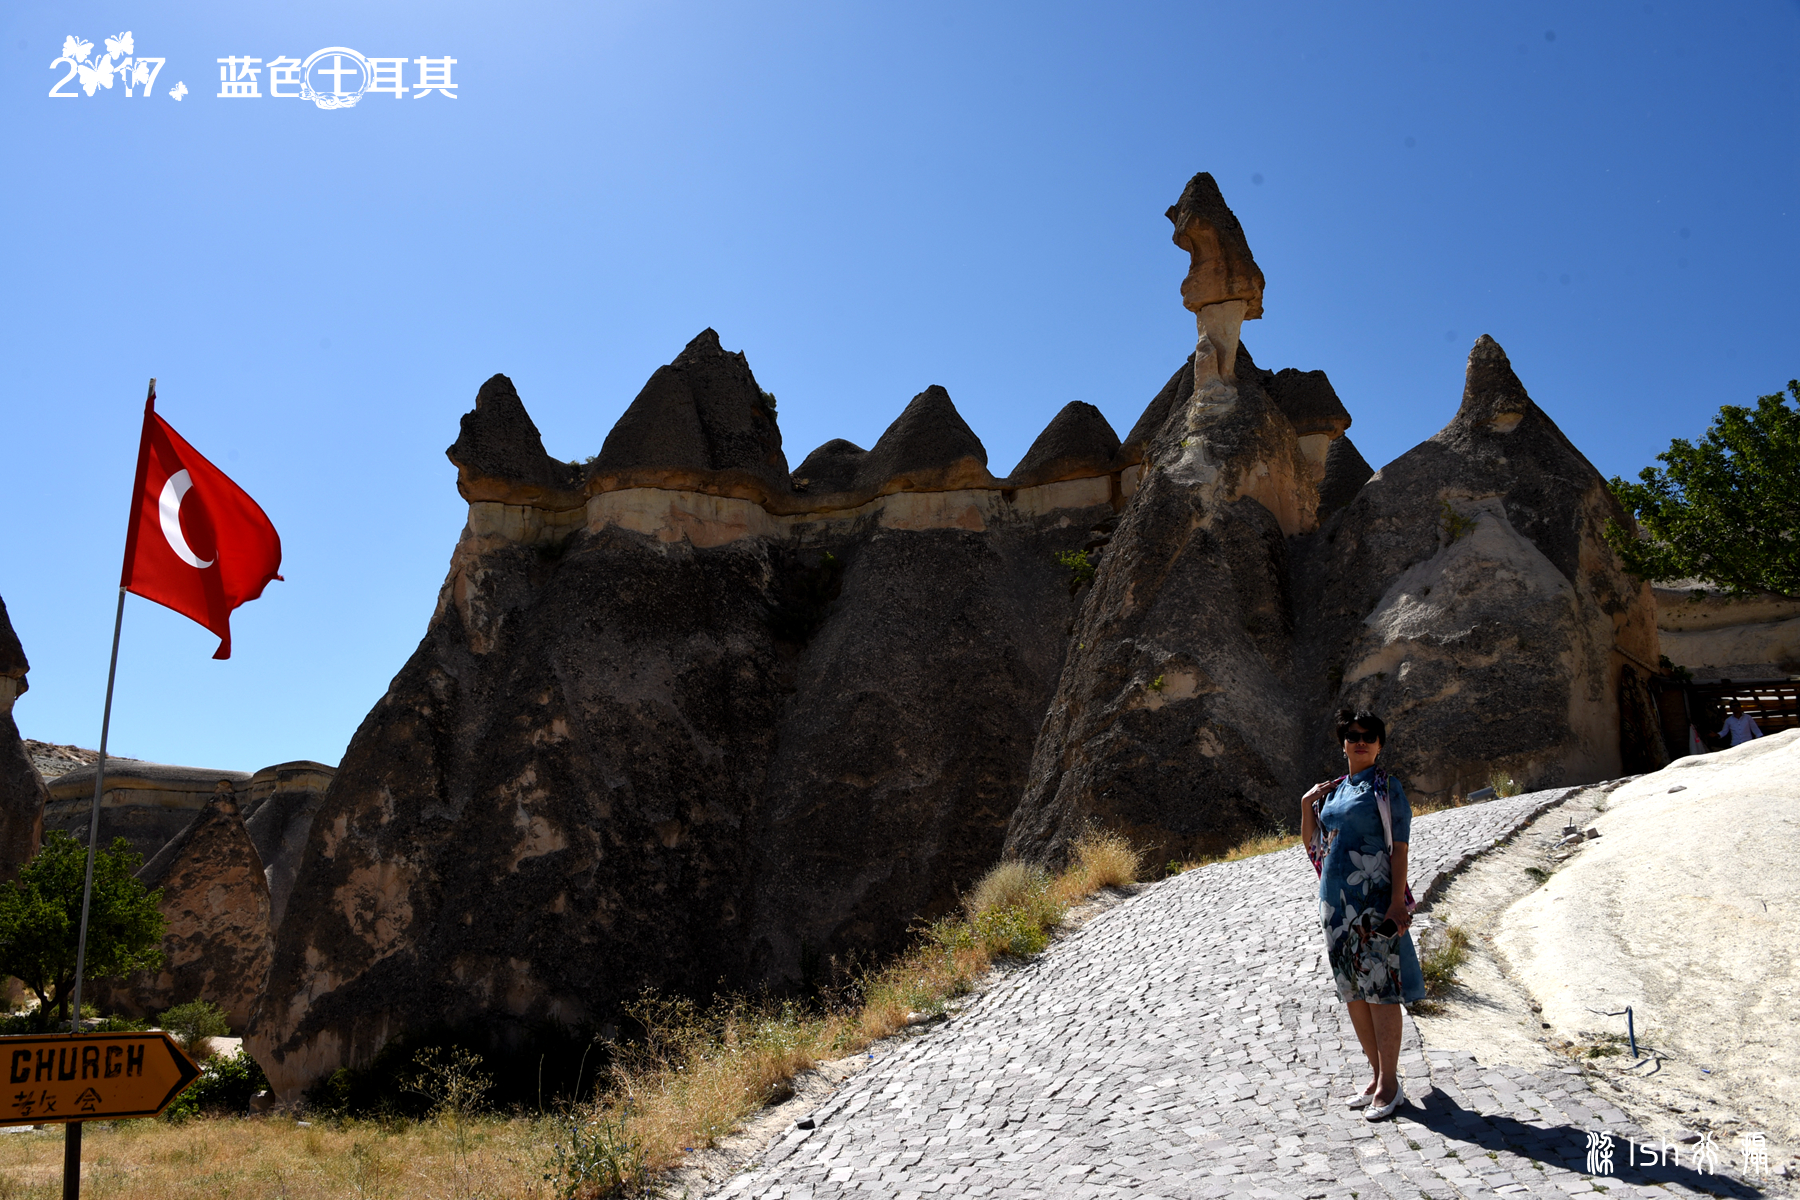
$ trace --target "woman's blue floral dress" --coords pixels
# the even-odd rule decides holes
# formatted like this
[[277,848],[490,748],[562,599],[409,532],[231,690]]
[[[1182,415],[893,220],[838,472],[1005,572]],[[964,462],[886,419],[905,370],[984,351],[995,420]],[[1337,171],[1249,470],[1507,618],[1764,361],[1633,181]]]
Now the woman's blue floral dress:
[[[1341,1002],[1395,1003],[1417,1001],[1425,995],[1422,973],[1410,932],[1386,939],[1375,934],[1385,919],[1391,898],[1389,855],[1373,785],[1377,769],[1372,767],[1345,780],[1329,796],[1319,812],[1320,825],[1332,838],[1321,870],[1320,913],[1327,940],[1328,958]],[[1390,784],[1393,841],[1409,843],[1411,807],[1398,780]]]

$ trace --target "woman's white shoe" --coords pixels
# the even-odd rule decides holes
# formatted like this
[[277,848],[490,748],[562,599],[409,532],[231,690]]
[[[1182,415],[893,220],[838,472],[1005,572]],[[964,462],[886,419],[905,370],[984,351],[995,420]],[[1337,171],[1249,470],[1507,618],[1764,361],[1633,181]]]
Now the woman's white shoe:
[[1372,1093],[1363,1093],[1350,1097],[1344,1101],[1344,1107],[1351,1109],[1358,1109],[1367,1107],[1373,1103],[1374,1097]]
[[1372,1106],[1364,1115],[1364,1120],[1371,1122],[1379,1121],[1391,1117],[1405,1100],[1403,1085],[1397,1084],[1396,1090],[1392,1099],[1386,1103]]

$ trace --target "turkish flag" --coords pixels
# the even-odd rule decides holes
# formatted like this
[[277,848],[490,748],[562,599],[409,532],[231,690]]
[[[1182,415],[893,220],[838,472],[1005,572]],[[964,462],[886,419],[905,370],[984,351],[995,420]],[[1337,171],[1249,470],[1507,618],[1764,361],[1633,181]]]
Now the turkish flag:
[[265,513],[248,494],[199,453],[154,412],[154,389],[147,400],[121,582],[121,587],[191,618],[223,639],[214,659],[230,657],[229,615],[234,608],[259,597],[269,580],[278,580],[281,557],[280,537]]

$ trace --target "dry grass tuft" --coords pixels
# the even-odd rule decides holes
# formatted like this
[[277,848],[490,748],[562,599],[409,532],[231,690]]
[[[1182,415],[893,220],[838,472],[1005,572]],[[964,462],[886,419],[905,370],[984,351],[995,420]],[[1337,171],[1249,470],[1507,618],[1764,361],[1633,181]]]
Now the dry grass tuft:
[[636,1141],[648,1169],[661,1169],[679,1163],[684,1148],[712,1145],[750,1114],[791,1094],[791,1079],[820,1060],[849,1052],[859,1040],[846,1012],[810,1012],[791,1002],[720,999],[704,1010],[685,999],[648,996],[630,1010],[646,1032],[643,1040],[620,1048],[609,1095],[597,1107],[618,1112],[625,1132]]
[[995,908],[1019,905],[1035,894],[1046,890],[1050,881],[1049,873],[1040,865],[1019,860],[1002,861],[988,871],[965,898],[965,908],[971,917]]
[[1183,873],[1188,870],[1214,863],[1227,862],[1274,853],[1300,844],[1300,835],[1278,830],[1271,830],[1242,841],[1221,854],[1204,856],[1194,860],[1170,862],[1167,872],[1171,876]]
[[1122,887],[1136,882],[1142,868],[1141,853],[1123,837],[1115,833],[1090,830],[1076,839],[1072,846],[1072,863],[1060,879],[1072,903],[1108,887]]
[[1428,997],[1436,998],[1447,994],[1454,985],[1456,973],[1464,961],[1469,943],[1468,934],[1459,926],[1449,924],[1441,938],[1428,948],[1420,962]]

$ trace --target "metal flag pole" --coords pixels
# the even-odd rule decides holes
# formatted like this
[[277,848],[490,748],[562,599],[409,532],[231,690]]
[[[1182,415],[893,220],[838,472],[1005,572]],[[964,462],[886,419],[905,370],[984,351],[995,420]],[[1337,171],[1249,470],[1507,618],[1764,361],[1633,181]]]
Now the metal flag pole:
[[99,822],[104,786],[110,719],[126,589],[122,586],[119,590],[108,675],[94,794],[90,814],[82,911],[79,929],[77,959],[72,996],[71,1033],[79,1033],[81,998]]
[[[127,589],[121,585],[118,595],[105,698],[95,786],[90,815],[81,919],[79,929],[77,958],[71,1000],[71,1034],[80,1033],[82,991],[100,813],[103,796],[111,713],[124,606]],[[65,1140],[63,1200],[79,1200],[82,1122],[72,1121],[65,1124]],[[154,399],[156,379],[150,378],[149,397]]]

